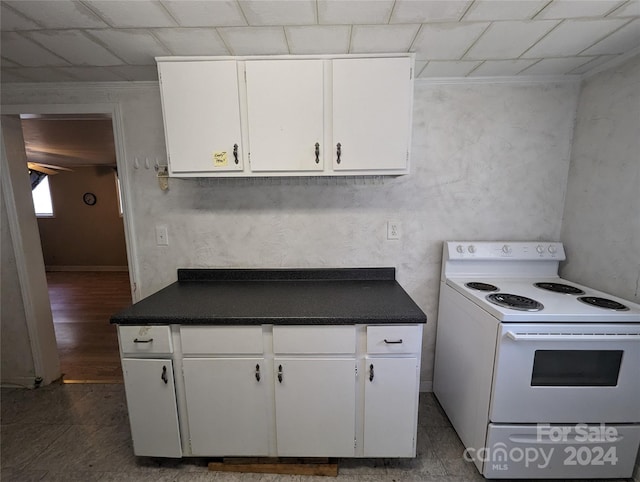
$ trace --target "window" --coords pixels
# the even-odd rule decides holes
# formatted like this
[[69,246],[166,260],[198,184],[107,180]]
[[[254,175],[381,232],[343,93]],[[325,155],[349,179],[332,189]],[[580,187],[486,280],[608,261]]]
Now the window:
[[43,178],[38,185],[32,190],[32,195],[36,216],[41,217],[53,217],[53,209],[48,177],[49,176]]

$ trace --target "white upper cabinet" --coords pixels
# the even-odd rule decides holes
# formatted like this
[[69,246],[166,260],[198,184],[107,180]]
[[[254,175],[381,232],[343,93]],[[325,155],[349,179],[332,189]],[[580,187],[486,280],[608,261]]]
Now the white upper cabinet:
[[381,57],[327,56],[231,57],[163,57],[158,59],[170,176],[179,177],[208,176],[310,176],[399,175],[408,173],[413,93],[413,54],[387,55]]
[[246,62],[247,111],[250,165],[251,172],[288,171],[322,171],[324,163],[322,159],[323,143],[323,62],[319,60],[258,60]]
[[206,175],[227,171],[243,171],[239,95],[237,63],[233,60],[211,62],[195,61],[158,62],[170,175]]
[[408,168],[409,147],[411,127],[412,91],[413,87],[411,59],[407,57],[393,58],[334,59],[332,63],[333,73],[333,169],[339,171],[381,170],[402,171]]

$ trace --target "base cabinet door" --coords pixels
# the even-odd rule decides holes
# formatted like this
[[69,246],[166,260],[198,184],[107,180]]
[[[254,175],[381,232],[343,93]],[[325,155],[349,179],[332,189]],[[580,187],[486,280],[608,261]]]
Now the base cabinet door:
[[417,422],[417,401],[418,375],[417,371],[418,361],[416,357],[400,358],[386,358],[366,357],[364,444],[364,457],[415,457],[415,441]]
[[266,396],[267,392],[264,374],[264,357],[247,357],[245,358],[188,358],[183,360],[183,367],[192,454],[198,456],[268,456],[268,430],[270,417],[267,411]]
[[355,452],[355,358],[310,359],[290,357],[276,357],[274,362],[275,374],[275,393],[277,449],[279,456],[329,457],[353,457]]
[[123,358],[122,363],[128,409],[135,455],[140,456],[171,457],[182,457],[181,443],[177,413],[177,409],[172,361],[164,359],[143,359]]

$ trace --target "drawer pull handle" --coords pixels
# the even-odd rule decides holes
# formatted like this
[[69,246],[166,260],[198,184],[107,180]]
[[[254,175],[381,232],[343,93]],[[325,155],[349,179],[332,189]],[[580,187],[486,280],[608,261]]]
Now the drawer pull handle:
[[337,157],[336,161],[338,165],[339,164],[341,163],[341,143],[337,143],[336,148],[336,153]]
[[261,378],[260,371],[260,365],[258,364],[256,364],[255,373],[256,382],[257,381],[259,382]]
[[315,145],[315,160],[316,164],[319,164],[320,160],[319,157],[320,151],[319,147],[320,147],[319,143],[316,142]]
[[153,338],[145,339],[141,339],[135,338],[134,341],[134,343],[151,343],[153,342]]
[[283,379],[283,369],[282,365],[279,365],[278,370],[278,374],[277,376],[279,383],[282,383]]
[[372,363],[369,368],[369,381],[372,382],[374,378],[374,366]]
[[166,366],[163,366],[161,378],[164,382],[166,385],[168,382],[167,370]]
[[387,344],[402,344],[403,342],[403,340],[402,339],[396,340],[391,340],[384,339],[384,342]]
[[233,150],[234,161],[236,165],[239,164],[238,153],[238,145],[234,143]]

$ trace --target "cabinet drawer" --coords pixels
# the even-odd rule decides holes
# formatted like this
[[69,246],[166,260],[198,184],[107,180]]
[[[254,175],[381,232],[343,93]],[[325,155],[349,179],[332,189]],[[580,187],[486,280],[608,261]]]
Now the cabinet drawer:
[[356,345],[355,326],[351,325],[343,326],[273,326],[273,343],[274,353],[279,354],[349,354],[355,353]]
[[263,343],[262,326],[182,326],[180,329],[182,350],[185,355],[208,354],[259,354],[263,353]]
[[367,353],[418,353],[421,351],[422,339],[422,325],[393,325],[391,326],[367,326]]
[[118,330],[120,346],[124,354],[143,354],[147,353],[158,354],[170,354],[173,350],[169,326],[125,326],[119,325]]

